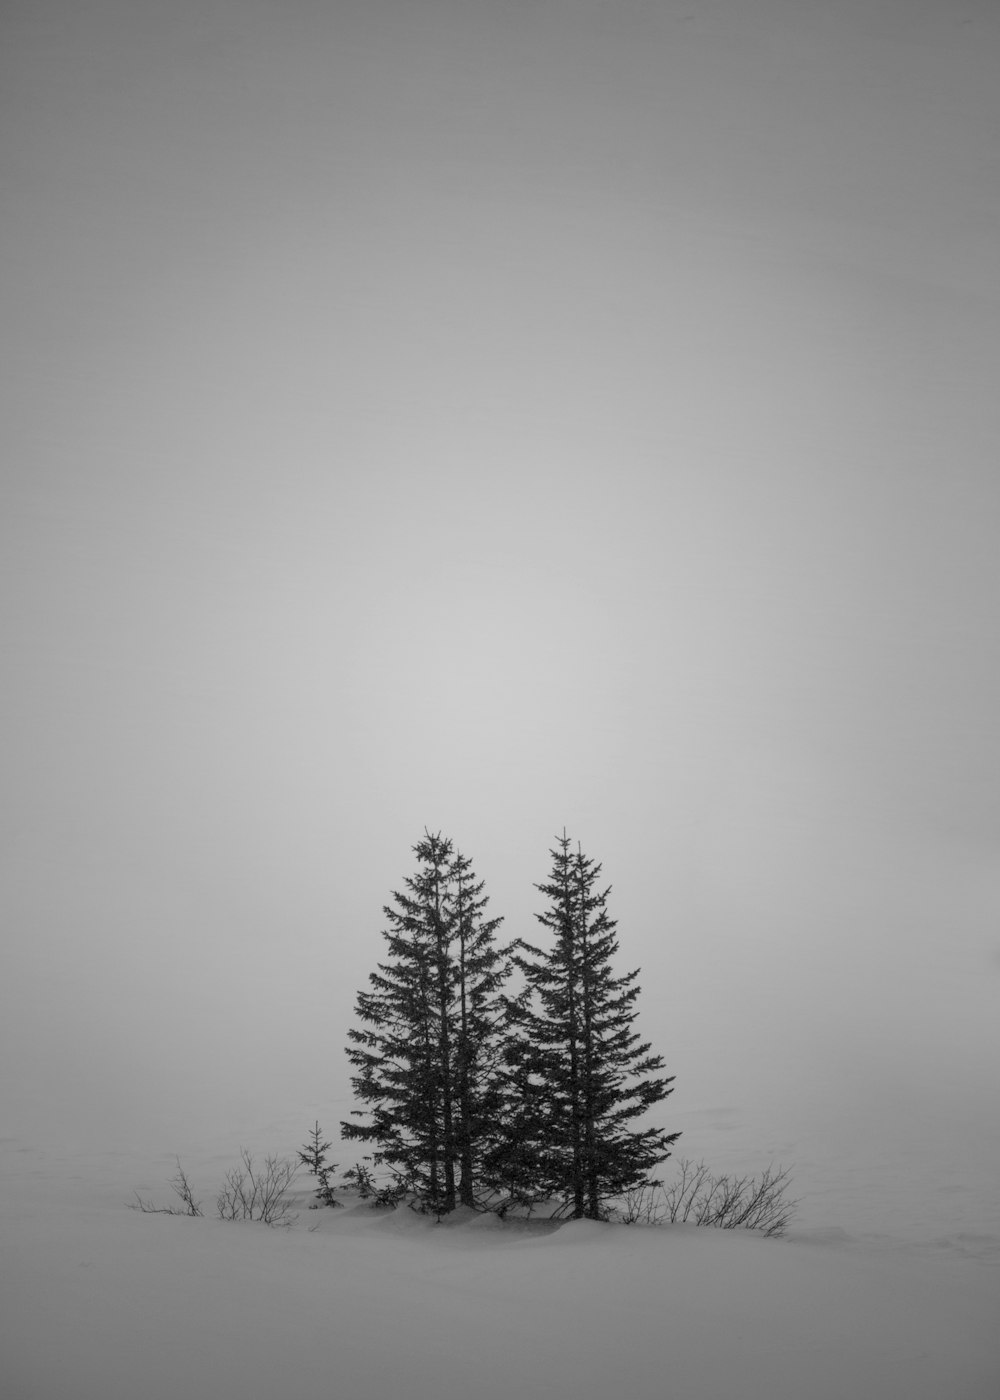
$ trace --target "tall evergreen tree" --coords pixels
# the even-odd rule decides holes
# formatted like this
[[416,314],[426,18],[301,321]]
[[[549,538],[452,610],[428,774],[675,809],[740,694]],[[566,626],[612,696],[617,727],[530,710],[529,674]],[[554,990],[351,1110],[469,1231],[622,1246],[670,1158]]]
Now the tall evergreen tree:
[[353,1117],[368,1117],[367,1123],[343,1122],[342,1137],[376,1144],[373,1162],[387,1165],[405,1190],[412,1191],[424,1206],[440,1214],[476,1201],[477,1180],[490,1134],[494,1134],[503,1015],[500,989],[510,971],[510,957],[497,947],[494,935],[502,920],[485,918],[487,899],[468,859],[455,851],[451,841],[427,832],[414,849],[420,867],[386,908],[388,957],[369,978],[370,990],[357,994],[357,1014],[363,1026],[349,1030],[348,1058],[357,1072],[351,1080],[355,1095],[366,1107],[353,1110]]
[[470,860],[457,853],[450,869],[452,885],[451,911],[455,929],[453,971],[455,986],[456,1033],[454,1038],[455,1060],[456,1142],[460,1170],[459,1199],[462,1205],[475,1206],[478,1183],[484,1178],[486,1157],[498,1131],[498,1117],[501,1107],[502,1053],[506,1030],[502,989],[512,970],[511,956],[498,948],[495,937],[503,918],[485,918],[488,897],[484,895],[484,882],[476,879]]
[[507,1054],[521,1088],[513,1097],[514,1116],[497,1159],[525,1189],[549,1189],[563,1197],[574,1218],[604,1219],[606,1201],[643,1181],[654,1166],[666,1159],[679,1134],[628,1126],[671,1093],[672,1077],[656,1076],[664,1063],[634,1031],[638,970],[615,977],[610,962],[619,950],[615,923],[606,912],[610,889],[597,888],[601,867],[578,849],[574,855],[565,832],[554,852],[550,880],[535,887],[548,899],[548,908],[536,916],[553,938],[544,950],[519,939],[515,961],[525,977],[525,994],[506,1003],[516,1040]]

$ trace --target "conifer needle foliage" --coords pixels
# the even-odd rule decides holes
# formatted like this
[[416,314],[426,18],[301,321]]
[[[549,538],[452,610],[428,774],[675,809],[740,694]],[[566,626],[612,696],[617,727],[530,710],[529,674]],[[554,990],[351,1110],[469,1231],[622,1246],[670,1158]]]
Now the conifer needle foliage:
[[351,1080],[356,1097],[364,1106],[351,1114],[367,1121],[341,1123],[343,1138],[376,1144],[372,1162],[387,1166],[401,1188],[437,1214],[477,1202],[484,1159],[497,1130],[503,1024],[502,986],[511,972],[510,956],[495,944],[501,919],[485,917],[488,900],[469,860],[456,851],[451,840],[426,832],[414,849],[419,867],[385,908],[387,957],[369,977],[369,989],[358,992],[356,1008],[361,1026],[350,1030],[347,1054],[355,1072]]
[[512,1036],[506,1053],[513,1070],[513,1092],[508,1104],[507,1133],[494,1164],[502,1171],[505,1156],[515,1197],[519,1190],[558,1195],[574,1218],[607,1219],[607,1201],[639,1186],[657,1164],[665,1160],[679,1134],[633,1124],[672,1092],[673,1076],[660,1076],[664,1062],[635,1031],[638,969],[616,977],[611,964],[618,952],[616,925],[606,909],[611,888],[598,888],[601,866],[578,850],[573,853],[565,833],[553,852],[550,879],[536,887],[549,903],[537,918],[551,938],[543,948],[519,939],[514,961],[525,979],[525,993],[507,1003]]
[[[610,890],[597,887],[602,868],[562,835],[548,881],[537,887],[549,904],[537,917],[550,937],[544,948],[518,938],[507,950],[496,944],[500,918],[488,918],[484,884],[449,839],[426,832],[414,849],[419,867],[385,908],[387,954],[356,999],[358,1027],[348,1032],[353,1092],[361,1105],[341,1127],[344,1138],[374,1145],[369,1161],[390,1171],[389,1197],[410,1201],[441,1216],[459,1204],[506,1211],[552,1201],[575,1217],[608,1218],[608,1202],[648,1182],[648,1173],[667,1157],[678,1134],[636,1123],[671,1092],[672,1077],[660,1074],[664,1062],[634,1030],[638,970],[617,977],[611,967],[618,950],[616,925],[606,912]],[[520,990],[508,995],[506,985],[515,967],[523,974]]]

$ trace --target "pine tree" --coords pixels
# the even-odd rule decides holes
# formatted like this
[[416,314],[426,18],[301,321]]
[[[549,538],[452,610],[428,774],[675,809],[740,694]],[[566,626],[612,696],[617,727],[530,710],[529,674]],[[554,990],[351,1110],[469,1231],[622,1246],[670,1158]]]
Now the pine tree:
[[338,1205],[329,1179],[336,1169],[337,1163],[327,1164],[326,1154],[331,1146],[330,1142],[322,1139],[322,1131],[317,1119],[306,1143],[298,1150],[299,1161],[318,1179],[318,1188],[314,1194],[327,1205]]
[[476,879],[470,860],[457,853],[449,871],[452,885],[451,911],[455,930],[453,969],[456,1020],[455,1051],[456,1148],[460,1171],[458,1190],[461,1205],[476,1206],[477,1183],[483,1178],[490,1144],[496,1135],[500,1108],[501,1060],[505,1023],[502,987],[512,971],[511,959],[496,946],[496,935],[503,918],[485,919],[488,898],[484,894],[484,882]]
[[322,1131],[317,1119],[309,1134],[307,1142],[298,1150],[298,1156],[301,1164],[305,1166],[311,1174],[318,1176],[325,1163],[326,1153],[331,1148],[331,1142],[322,1140]]
[[487,900],[468,859],[455,852],[451,841],[427,832],[414,849],[420,867],[385,909],[388,956],[369,977],[370,990],[358,993],[356,1010],[363,1027],[349,1030],[348,1058],[356,1071],[351,1080],[355,1095],[366,1107],[353,1110],[353,1117],[368,1117],[367,1123],[343,1122],[342,1136],[376,1144],[373,1163],[387,1166],[401,1189],[413,1194],[423,1207],[441,1215],[461,1203],[476,1204],[477,1180],[494,1120],[502,1023],[501,985],[510,972],[510,960],[494,943],[501,919],[485,919]]
[[[526,1209],[529,1214],[536,1205],[550,1200],[559,1193],[563,1178],[559,1154],[555,1147],[554,1113],[549,1084],[552,1077],[545,1067],[541,1049],[510,1032],[504,1051],[504,1074],[500,1089],[496,1131],[487,1154],[484,1175],[493,1193],[493,1207],[502,1217],[511,1209]],[[523,1009],[522,998],[509,1002],[509,1007]],[[509,1013],[509,1024],[514,1025],[514,1010]]]
[[641,1183],[653,1167],[667,1158],[677,1136],[655,1128],[633,1129],[628,1125],[670,1094],[673,1077],[654,1077],[664,1063],[634,1031],[638,969],[616,978],[609,964],[618,951],[616,924],[606,912],[610,889],[597,889],[601,867],[578,850],[573,855],[565,832],[554,852],[551,879],[535,887],[549,900],[548,908],[536,917],[553,937],[546,950],[519,939],[515,961],[525,977],[525,994],[506,1003],[516,1039],[507,1057],[514,1070],[513,1118],[508,1121],[506,1143],[494,1160],[521,1171],[521,1190],[554,1190],[576,1218],[605,1219],[605,1201]]

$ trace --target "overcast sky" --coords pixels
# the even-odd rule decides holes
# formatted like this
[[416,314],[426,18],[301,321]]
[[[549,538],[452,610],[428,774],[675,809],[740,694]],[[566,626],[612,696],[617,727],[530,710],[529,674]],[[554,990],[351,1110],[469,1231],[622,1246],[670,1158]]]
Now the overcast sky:
[[2,597],[2,1076],[12,1112],[105,1133],[289,1094],[334,1123],[348,1084],[343,1046],[356,992],[381,954],[381,907],[408,873],[423,826],[450,834],[483,875],[508,935],[529,934],[553,839],[564,828],[605,866],[626,967],[642,965],[642,1026],[677,1077],[677,1111],[728,1102],[753,1122],[764,1098],[790,1122],[821,1094],[833,1112],[923,1137],[932,1110],[961,1132],[995,1090],[1000,979],[1000,549],[1000,9],[990,0],[95,0],[7,0],[2,17]]

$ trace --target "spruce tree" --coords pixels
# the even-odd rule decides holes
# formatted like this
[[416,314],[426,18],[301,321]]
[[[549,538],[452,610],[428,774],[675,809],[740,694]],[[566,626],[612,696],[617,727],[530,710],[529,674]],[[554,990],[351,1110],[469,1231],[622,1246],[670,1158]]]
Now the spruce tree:
[[365,1105],[351,1113],[368,1121],[342,1123],[342,1137],[374,1143],[373,1163],[388,1166],[402,1192],[412,1193],[423,1207],[442,1215],[460,1202],[473,1206],[477,1196],[477,1179],[494,1122],[502,1023],[501,987],[510,970],[509,958],[495,944],[500,919],[485,919],[487,900],[468,859],[455,851],[451,841],[427,832],[414,849],[420,867],[385,909],[388,957],[369,978],[370,990],[358,992],[356,1008],[362,1027],[349,1030],[348,1058],[356,1071],[351,1080],[356,1097]]
[[297,1151],[300,1163],[306,1167],[311,1174],[318,1176],[325,1165],[326,1153],[331,1146],[331,1142],[323,1140],[320,1126],[317,1119],[306,1143]]
[[666,1159],[678,1134],[651,1127],[635,1129],[629,1125],[670,1094],[673,1077],[656,1076],[664,1063],[634,1031],[638,970],[615,977],[610,963],[619,950],[615,923],[606,912],[610,889],[597,888],[601,867],[578,849],[574,855],[565,832],[553,854],[550,880],[535,887],[548,899],[548,908],[536,916],[553,938],[545,949],[519,939],[515,962],[525,977],[525,993],[506,1002],[515,1042],[507,1052],[515,1086],[506,1141],[493,1159],[529,1192],[548,1189],[561,1196],[574,1218],[605,1219],[605,1202],[644,1181],[652,1167]]
[[[544,1052],[526,1038],[519,1038],[516,1030],[509,1033],[504,1052],[504,1069],[497,1120],[497,1130],[489,1147],[484,1174],[493,1194],[493,1206],[502,1217],[511,1209],[530,1209],[557,1196],[564,1181],[561,1159],[556,1145],[555,1112],[549,1086],[552,1076],[544,1063]],[[509,1024],[514,1026],[514,1008],[522,1008],[523,999],[510,1001]]]
[[314,1194],[327,1205],[337,1205],[329,1179],[336,1170],[337,1163],[327,1164],[326,1154],[332,1144],[322,1138],[322,1131],[317,1119],[306,1143],[298,1150],[299,1161],[318,1179],[318,1188]]
[[471,1207],[477,1205],[477,1186],[485,1177],[485,1161],[498,1130],[497,1121],[501,1106],[501,1055],[506,1032],[502,989],[512,970],[511,959],[496,945],[496,935],[503,918],[485,918],[488,897],[484,895],[484,882],[476,879],[470,860],[457,853],[451,867],[451,912],[454,923],[453,966],[456,1029],[454,1039],[455,1064],[456,1146],[460,1170],[459,1203]]

